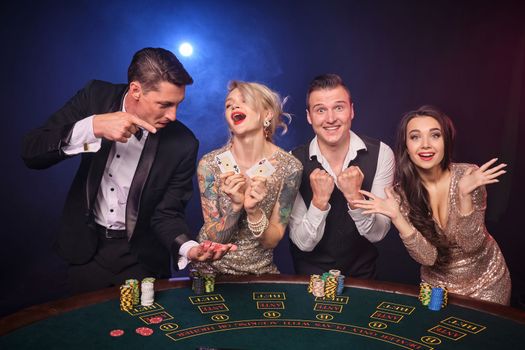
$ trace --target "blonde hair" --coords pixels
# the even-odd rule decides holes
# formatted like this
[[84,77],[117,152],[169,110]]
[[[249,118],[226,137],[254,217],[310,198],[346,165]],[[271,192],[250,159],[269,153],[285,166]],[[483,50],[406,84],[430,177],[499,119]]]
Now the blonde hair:
[[258,112],[269,111],[272,116],[269,127],[265,128],[265,136],[268,141],[272,142],[276,129],[279,127],[283,129],[280,135],[284,135],[288,129],[287,123],[284,120],[284,118],[288,119],[288,123],[291,122],[292,115],[283,111],[283,108],[288,98],[281,99],[280,95],[266,86],[262,84],[254,82],[248,82],[233,80],[228,84],[228,94],[232,92],[234,89],[238,89],[248,105]]

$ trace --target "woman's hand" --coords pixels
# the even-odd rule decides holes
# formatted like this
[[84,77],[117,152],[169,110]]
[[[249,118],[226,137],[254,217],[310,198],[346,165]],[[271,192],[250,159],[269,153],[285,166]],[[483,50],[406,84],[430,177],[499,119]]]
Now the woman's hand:
[[254,176],[250,181],[246,189],[244,196],[244,208],[248,214],[252,214],[257,210],[258,206],[266,196],[268,191],[266,186],[267,178],[259,176]]
[[367,200],[353,200],[353,205],[358,208],[364,209],[363,214],[373,214],[378,213],[384,215],[388,217],[393,221],[402,216],[401,215],[399,205],[397,201],[396,201],[392,192],[392,188],[385,188],[386,199],[383,199],[376,196],[370,192],[362,190],[358,191],[369,199]]
[[237,174],[232,171],[228,172],[220,175],[220,181],[219,190],[225,193],[231,199],[232,203],[232,208],[234,212],[239,212],[243,207],[245,199],[245,190],[246,180],[245,176],[241,174]]
[[503,163],[491,168],[490,168],[497,160],[497,158],[494,158],[489,161],[477,169],[472,168],[468,168],[465,172],[463,176],[458,183],[458,188],[460,197],[465,197],[471,195],[474,190],[479,187],[485,185],[494,183],[499,182],[498,177],[506,173],[506,171],[502,169],[508,165]]

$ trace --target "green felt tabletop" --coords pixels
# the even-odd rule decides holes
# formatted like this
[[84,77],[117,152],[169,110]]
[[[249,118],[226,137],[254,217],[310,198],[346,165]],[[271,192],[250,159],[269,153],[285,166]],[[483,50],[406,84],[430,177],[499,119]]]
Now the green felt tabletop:
[[[234,284],[215,284],[215,292],[198,296],[188,287],[155,292],[155,305],[148,307],[138,307],[129,312],[120,311],[118,298],[57,315],[17,329],[0,337],[0,349],[186,349],[211,348],[238,349],[376,349],[518,349],[525,345],[525,326],[515,321],[451,304],[440,311],[432,311],[420,304],[416,297],[379,291],[346,287],[343,294],[334,300],[317,299],[307,292],[305,284],[277,283],[250,283]],[[153,334],[147,337],[137,334],[135,330],[143,326],[152,328]],[[119,337],[110,337],[109,332],[121,328],[125,334]],[[153,316],[162,316],[162,323],[149,324]]]

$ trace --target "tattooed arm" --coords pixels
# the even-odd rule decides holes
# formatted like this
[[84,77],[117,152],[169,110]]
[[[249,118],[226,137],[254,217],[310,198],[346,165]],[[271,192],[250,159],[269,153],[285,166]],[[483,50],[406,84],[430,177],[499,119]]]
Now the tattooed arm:
[[275,248],[281,239],[282,239],[291,214],[292,208],[294,202],[300,185],[302,172],[302,166],[289,174],[283,179],[281,190],[280,190],[277,201],[272,211],[271,217],[269,219],[269,226],[261,237],[260,239],[262,244],[265,248]]
[[[241,210],[235,203],[235,196],[239,194],[239,189],[243,187],[244,183],[244,178],[238,174],[225,174],[220,179],[216,178],[206,161],[202,158],[199,163],[197,171],[200,194],[204,220],[204,232],[207,239],[221,243],[229,243],[237,229],[237,225]],[[230,198],[234,197],[234,202],[229,201],[227,206],[222,207],[219,201],[219,191],[222,189]],[[228,188],[223,188],[225,182],[228,182]]]

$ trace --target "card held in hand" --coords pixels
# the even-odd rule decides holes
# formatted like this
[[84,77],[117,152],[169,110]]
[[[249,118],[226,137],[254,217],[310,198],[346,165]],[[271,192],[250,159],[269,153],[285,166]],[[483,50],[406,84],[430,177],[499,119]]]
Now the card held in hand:
[[231,152],[231,151],[228,150],[220,154],[215,157],[216,162],[219,167],[221,171],[221,173],[224,173],[232,171],[239,175],[240,171],[240,170]]
[[273,165],[265,158],[264,158],[245,172],[251,178],[255,176],[269,177],[270,176],[275,172],[275,169]]

